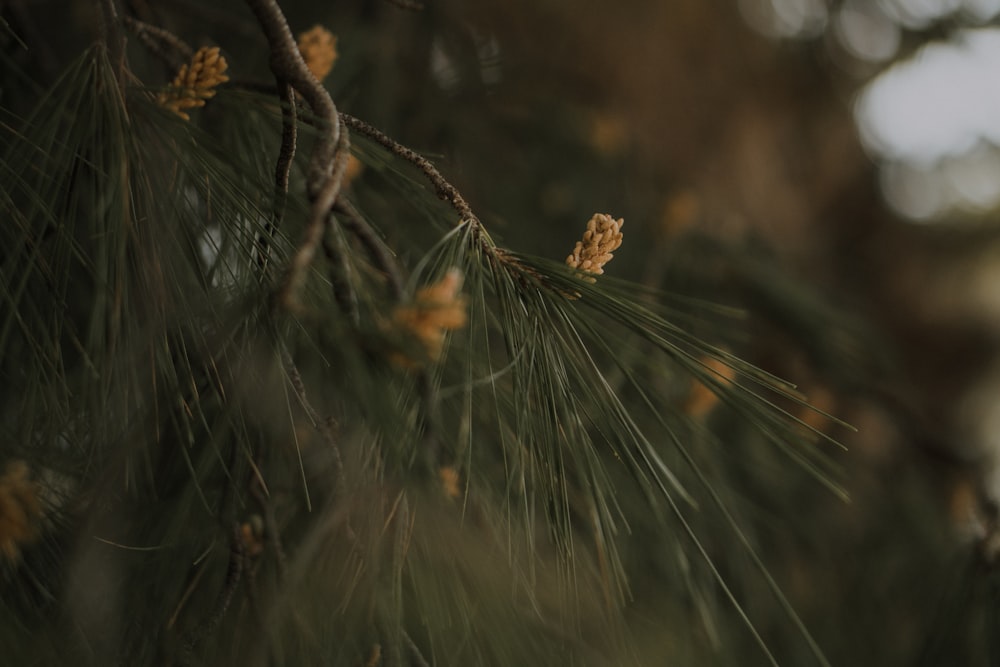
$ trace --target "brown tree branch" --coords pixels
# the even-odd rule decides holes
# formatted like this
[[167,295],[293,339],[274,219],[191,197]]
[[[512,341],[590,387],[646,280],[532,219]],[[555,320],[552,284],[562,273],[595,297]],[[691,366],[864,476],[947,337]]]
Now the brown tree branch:
[[[324,179],[318,192],[310,196],[313,200],[312,212],[301,242],[295,254],[291,259],[285,279],[278,293],[278,303],[287,309],[294,310],[296,303],[296,293],[323,237],[324,230],[329,220],[329,215],[338,195],[348,163],[349,153],[349,136],[345,128],[338,132],[339,142],[334,156],[335,164],[331,174]],[[322,207],[316,204],[322,201]]]
[[279,90],[289,86],[302,96],[321,122],[321,131],[313,150],[307,173],[307,191],[311,204],[310,218],[303,238],[288,270],[288,274],[279,294],[279,303],[286,308],[294,305],[294,294],[303,273],[310,263],[322,239],[322,231],[338,195],[347,162],[349,143],[346,131],[330,95],[309,69],[302,57],[285,16],[276,0],[246,0],[262,28],[271,50],[270,65],[278,83]]
[[357,237],[369,255],[378,267],[386,275],[393,298],[397,301],[401,301],[404,297],[405,290],[402,270],[394,255],[364,218],[347,199],[342,198],[335,204],[335,210],[344,227]]
[[257,262],[262,280],[266,276],[274,235],[281,224],[284,214],[292,165],[297,145],[297,109],[294,92],[291,86],[287,84],[279,88],[282,116],[282,130],[281,143],[275,169],[275,188],[272,215],[271,220],[266,224],[265,229],[258,237],[258,255]]
[[[172,71],[176,71],[183,63],[189,61],[194,54],[194,50],[178,36],[166,29],[126,16],[122,19],[124,26],[134,33],[139,40],[153,53],[163,61]],[[168,53],[166,49],[172,50],[173,54]]]
[[341,117],[347,127],[377,142],[395,155],[412,163],[425,175],[432,184],[438,197],[453,207],[460,215],[459,224],[466,222],[472,223],[475,227],[479,227],[481,223],[457,188],[447,181],[444,177],[430,161],[409,148],[401,144],[367,123],[346,113],[342,113]]

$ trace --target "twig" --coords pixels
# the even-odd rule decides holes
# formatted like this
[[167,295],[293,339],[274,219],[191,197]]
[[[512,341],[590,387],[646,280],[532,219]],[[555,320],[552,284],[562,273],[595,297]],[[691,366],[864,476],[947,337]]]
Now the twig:
[[453,207],[460,215],[459,224],[470,222],[477,228],[481,225],[480,221],[459,191],[449,182],[443,176],[430,161],[409,148],[401,144],[367,123],[346,113],[339,114],[347,127],[360,133],[379,143],[395,155],[409,161],[422,171],[434,187],[438,197]]
[[[271,51],[270,66],[280,85],[288,84],[304,98],[315,114],[327,123],[326,131],[319,138],[310,162],[308,182],[311,196],[318,196],[330,175],[339,140],[340,124],[336,122],[337,110],[329,94],[311,72],[302,57],[283,12],[275,0],[245,0],[255,14],[268,40]],[[316,208],[328,210],[332,202],[316,201]]]
[[219,595],[215,611],[205,624],[202,636],[209,634],[216,629],[227,611],[243,573],[245,561],[245,555],[244,544],[240,534],[239,524],[235,524],[232,532],[230,555],[224,586]]
[[335,104],[327,91],[311,72],[304,61],[284,15],[276,0],[246,0],[261,26],[269,43],[271,54],[270,65],[280,88],[290,86],[303,97],[315,113],[323,122],[322,130],[314,147],[307,173],[307,191],[312,207],[304,238],[289,268],[288,276],[281,290],[279,302],[286,307],[291,306],[293,294],[302,273],[311,261],[322,238],[322,228],[338,195],[346,164],[349,144],[343,122],[339,118]]
[[375,231],[347,199],[339,199],[334,209],[342,218],[342,223],[346,229],[356,236],[371,258],[387,277],[393,297],[397,301],[403,300],[405,291],[402,271],[391,250],[384,244]]
[[[182,62],[190,60],[194,53],[193,49],[178,36],[166,29],[140,21],[129,16],[125,16],[122,23],[139,38],[141,42],[163,61],[172,70],[176,70]],[[165,46],[174,51],[174,58],[165,51]]]
[[336,226],[330,225],[327,233],[323,238],[323,249],[331,264],[331,280],[335,298],[342,311],[355,325],[359,324],[359,311],[357,294],[353,287],[352,272],[347,261],[347,245]]
[[179,660],[183,664],[190,664],[192,660],[194,651],[202,640],[217,630],[229,607],[234,594],[240,583],[245,563],[245,551],[238,524],[235,523],[231,537],[230,556],[223,588],[220,592],[211,616],[200,625],[190,631],[187,640],[182,643],[182,653]]
[[292,165],[297,144],[297,109],[294,92],[291,86],[286,84],[280,87],[282,119],[282,132],[280,149],[275,169],[275,188],[272,218],[266,225],[264,232],[258,236],[258,265],[262,279],[266,274],[270,258],[270,250],[276,230],[280,227],[284,214]]
[[297,132],[297,108],[292,86],[284,85],[280,92],[282,107],[282,136],[281,147],[275,171],[276,192],[275,211],[275,223],[279,225],[283,215],[293,159],[296,150]]
[[281,358],[290,382],[307,416],[331,448],[336,468],[337,482],[337,493],[343,493],[346,487],[342,458],[333,433],[330,423],[321,418],[307,397],[305,386],[300,373],[283,341],[280,345]]
[[[330,176],[324,180],[318,192],[310,195],[314,202],[312,214],[298,249],[292,258],[283,284],[278,294],[278,302],[284,307],[291,310],[295,302],[295,295],[306,270],[310,264],[322,240],[324,229],[328,222],[329,215],[340,189],[347,166],[349,155],[349,136],[345,128],[337,133],[339,138],[334,167]],[[315,202],[325,202],[322,212]],[[338,126],[342,126],[343,122],[337,122]]]

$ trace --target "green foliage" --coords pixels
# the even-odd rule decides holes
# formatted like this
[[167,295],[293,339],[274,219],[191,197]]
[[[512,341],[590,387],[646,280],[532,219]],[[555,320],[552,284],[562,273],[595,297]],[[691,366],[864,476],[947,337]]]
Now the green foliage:
[[[369,173],[339,195],[362,211],[358,222],[336,209],[291,309],[277,298],[310,221],[307,169],[324,120],[299,113],[299,141],[284,215],[276,232],[274,167],[284,118],[278,97],[231,84],[189,123],[155,103],[157,90],[120,73],[101,44],[83,53],[24,116],[4,110],[0,242],[0,459],[28,462],[47,515],[36,539],[3,564],[0,645],[11,664],[381,664],[393,665],[650,664],[668,658],[687,664],[728,661],[752,640],[762,661],[779,661],[763,629],[778,614],[796,634],[794,655],[826,660],[764,563],[750,503],[767,497],[768,480],[807,475],[843,495],[823,440],[800,416],[804,400],[794,388],[726,351],[727,335],[742,321],[708,304],[602,276],[593,284],[557,262],[502,248],[476,218],[462,217],[439,200],[425,173],[376,141],[354,136],[352,148]],[[463,274],[468,324],[451,334],[439,359],[393,319],[400,305],[374,245],[387,248],[405,277],[403,305],[457,267]],[[694,381],[720,400],[708,419],[683,410]],[[272,238],[268,271],[258,261],[262,238]]]

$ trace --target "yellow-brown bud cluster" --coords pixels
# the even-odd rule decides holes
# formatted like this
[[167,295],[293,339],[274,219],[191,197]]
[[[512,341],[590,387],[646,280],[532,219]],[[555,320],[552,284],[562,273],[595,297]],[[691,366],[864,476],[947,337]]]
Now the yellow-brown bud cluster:
[[159,95],[158,100],[159,104],[173,111],[186,120],[191,119],[184,110],[204,106],[206,100],[214,96],[218,85],[230,79],[225,73],[228,67],[226,60],[220,53],[219,47],[202,47],[193,56],[190,63],[181,67],[170,88]]
[[338,57],[336,46],[337,38],[328,30],[319,25],[317,25],[308,31],[301,33],[298,38],[298,48],[307,66],[317,80],[322,81],[331,71]]
[[13,461],[8,463],[0,479],[0,555],[13,562],[19,559],[21,546],[35,539],[38,534],[42,508],[37,485],[31,480],[27,464],[23,461]]
[[459,293],[463,279],[461,271],[452,267],[439,282],[418,290],[411,305],[398,306],[395,310],[393,319],[396,327],[419,340],[430,360],[435,361],[440,357],[446,332],[464,327],[467,320],[465,298]]
[[621,245],[623,236],[621,230],[624,224],[623,218],[616,220],[607,214],[597,213],[588,221],[586,230],[581,241],[577,242],[573,252],[566,259],[566,264],[572,268],[596,275],[603,274],[603,266],[613,258],[612,252]]

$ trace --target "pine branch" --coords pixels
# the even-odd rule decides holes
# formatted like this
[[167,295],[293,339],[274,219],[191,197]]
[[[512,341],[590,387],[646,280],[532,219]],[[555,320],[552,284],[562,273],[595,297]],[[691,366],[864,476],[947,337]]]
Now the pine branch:
[[348,199],[340,198],[335,206],[335,210],[341,217],[342,223],[346,229],[356,236],[376,265],[387,277],[393,298],[397,301],[401,301],[404,296],[404,286],[403,271],[391,249],[387,247],[374,230]]
[[375,141],[397,156],[413,164],[424,174],[434,187],[438,197],[453,207],[460,215],[458,225],[469,223],[477,241],[482,242],[480,234],[481,223],[457,188],[446,179],[430,161],[367,123],[343,112],[340,116],[348,127]]
[[[339,139],[332,173],[323,181],[318,192],[309,195],[312,202],[312,212],[298,249],[291,259],[286,276],[279,290],[277,297],[277,303],[288,310],[296,310],[296,293],[304,278],[305,273],[322,241],[324,231],[330,222],[330,215],[338,194],[348,164],[349,152],[349,144],[348,133],[342,128],[337,134]],[[307,190],[311,190],[308,183]]]
[[282,114],[282,129],[281,142],[275,170],[275,188],[272,218],[266,223],[264,231],[258,235],[257,262],[262,280],[265,276],[269,265],[271,245],[275,234],[280,227],[284,214],[290,177],[297,141],[297,110],[294,92],[291,86],[287,84],[279,88]]
[[[170,70],[176,71],[182,63],[190,60],[194,54],[194,50],[178,36],[168,30],[133,18],[126,15],[123,19],[124,26],[134,33],[146,47],[164,62]],[[168,49],[174,53],[168,53]]]
[[204,639],[217,631],[228,610],[234,595],[242,579],[246,563],[246,555],[238,524],[234,525],[230,538],[230,548],[228,564],[223,586],[218,595],[211,615],[201,624],[192,629],[181,642],[181,654],[178,659],[182,665],[188,665],[192,663],[195,651]]
[[278,295],[278,303],[286,308],[294,306],[295,292],[322,239],[322,231],[339,193],[348,158],[349,138],[330,95],[309,69],[302,57],[283,12],[275,0],[246,0],[265,33],[271,52],[270,64],[280,91],[288,85],[302,96],[322,122],[321,132],[310,160],[307,176],[307,191],[311,204],[310,218],[302,241],[288,268],[288,273]]
[[343,493],[346,488],[346,481],[341,454],[329,422],[321,417],[308,399],[305,386],[300,373],[286,346],[282,343],[280,352],[283,366],[296,395],[312,424],[321,435],[331,449],[334,457],[337,481],[337,494]]

